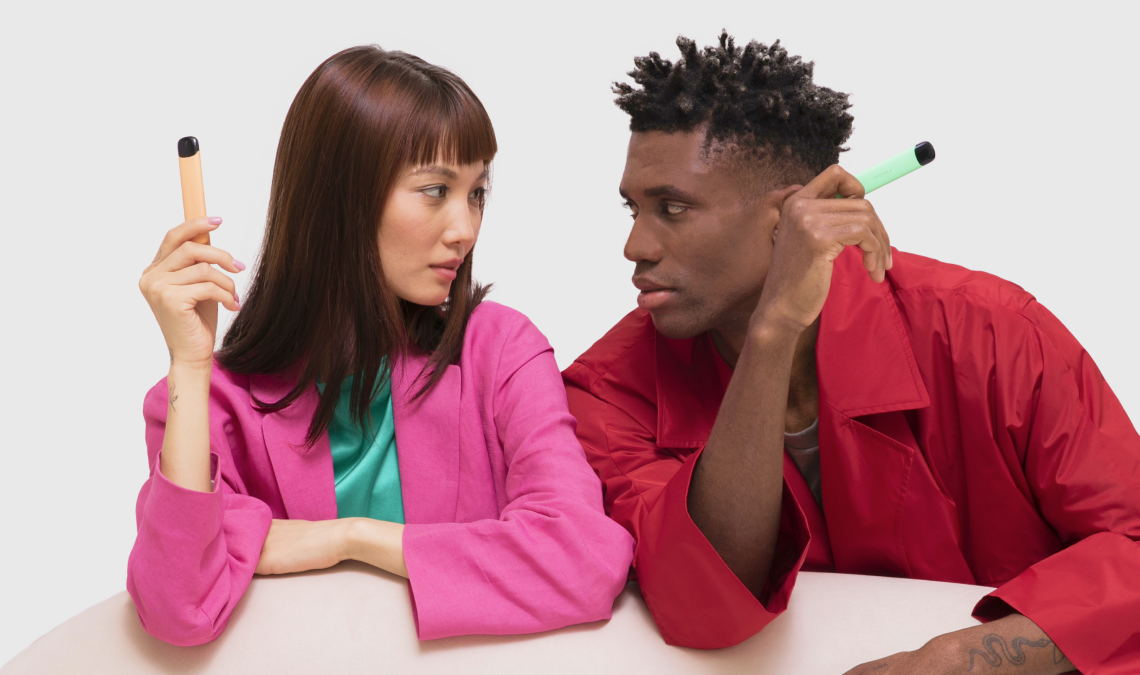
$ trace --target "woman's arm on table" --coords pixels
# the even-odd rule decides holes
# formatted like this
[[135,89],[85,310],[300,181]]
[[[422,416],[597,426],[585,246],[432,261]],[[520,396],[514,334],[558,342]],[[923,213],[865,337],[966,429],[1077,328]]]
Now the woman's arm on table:
[[274,519],[259,558],[256,573],[263,575],[282,574],[327,568],[346,560],[357,560],[402,577],[409,577],[404,559],[402,538],[405,525],[362,517],[353,517],[333,520],[315,521]]
[[600,483],[587,463],[577,438],[554,355],[544,336],[523,315],[498,305],[487,305],[473,317],[469,330],[481,331],[471,339],[473,352],[487,359],[476,377],[485,378],[480,388],[493,399],[493,432],[501,445],[505,474],[503,482],[505,504],[498,518],[464,523],[408,524],[403,533],[403,543],[420,640],[467,634],[516,634],[545,631],[573,624],[610,618],[614,600],[625,586],[633,548],[632,537],[603,512]]

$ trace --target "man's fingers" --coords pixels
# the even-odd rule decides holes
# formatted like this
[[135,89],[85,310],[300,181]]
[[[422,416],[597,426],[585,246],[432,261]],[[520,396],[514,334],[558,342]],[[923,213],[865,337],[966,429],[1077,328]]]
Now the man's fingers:
[[202,234],[211,232],[219,226],[223,220],[219,217],[202,217],[188,220],[168,231],[162,242],[153,262],[158,263],[163,260],[184,243]]
[[883,237],[885,233],[875,214],[824,213],[814,216],[815,225],[824,235],[824,240],[830,240],[841,247],[850,246],[857,246],[862,250],[864,266],[876,283],[884,280],[888,262],[889,248]]
[[[868,267],[865,255],[865,265],[870,273],[875,266],[884,271],[892,267],[889,235],[870,202],[860,199],[841,200],[829,199],[821,199],[808,202],[801,202],[797,205],[812,210],[811,217],[818,223],[822,223],[829,228],[842,228],[849,224],[864,228],[882,244],[878,262]],[[854,241],[846,245],[856,245]]]
[[832,199],[837,194],[843,197],[854,197],[862,199],[865,195],[864,186],[852,175],[838,165],[832,165],[819,174],[800,191],[800,195],[814,199]]

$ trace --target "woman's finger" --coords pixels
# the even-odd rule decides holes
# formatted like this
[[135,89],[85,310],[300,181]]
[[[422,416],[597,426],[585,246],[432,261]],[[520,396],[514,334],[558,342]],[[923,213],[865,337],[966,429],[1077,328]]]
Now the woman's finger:
[[213,246],[186,241],[162,260],[156,267],[156,271],[163,272],[173,272],[200,263],[206,263],[215,264],[232,273],[238,273],[246,269],[245,265],[235,259],[228,252]]
[[231,311],[239,311],[240,306],[235,294],[211,282],[204,282],[195,284],[180,286],[171,286],[167,287],[170,297],[180,297],[182,301],[195,307],[200,302],[213,301],[217,302]]
[[223,218],[217,217],[194,218],[186,221],[167,232],[161,244],[152,264],[159,263],[184,243],[201,234],[211,232],[221,224]]
[[212,282],[232,294],[236,294],[236,285],[232,278],[218,270],[209,263],[201,262],[165,275],[164,282],[170,285],[190,285],[205,282]]

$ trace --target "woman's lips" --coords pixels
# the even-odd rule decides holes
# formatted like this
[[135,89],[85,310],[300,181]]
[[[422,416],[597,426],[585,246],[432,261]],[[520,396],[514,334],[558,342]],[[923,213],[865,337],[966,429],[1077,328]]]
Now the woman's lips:
[[431,266],[432,270],[443,279],[449,281],[453,281],[457,275],[457,270],[451,267],[437,266]]

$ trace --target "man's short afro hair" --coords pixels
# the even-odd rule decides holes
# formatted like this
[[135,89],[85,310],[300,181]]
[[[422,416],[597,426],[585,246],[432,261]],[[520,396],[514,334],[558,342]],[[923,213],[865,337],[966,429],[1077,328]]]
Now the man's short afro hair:
[[676,42],[683,56],[675,65],[652,51],[647,57],[634,57],[635,69],[627,74],[642,88],[614,82],[615,104],[631,116],[630,131],[686,132],[707,123],[708,142],[727,142],[762,152],[768,149],[789,154],[816,173],[836,162],[852,132],[853,117],[845,111],[851,107],[847,95],[812,83],[814,62],[804,62],[800,56],[789,56],[778,40],[769,47],[754,40],[741,50],[727,32],[721,31],[719,45],[698,50],[694,41],[682,36]]

